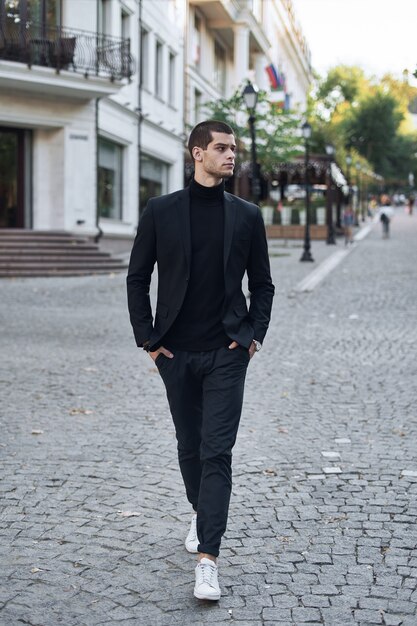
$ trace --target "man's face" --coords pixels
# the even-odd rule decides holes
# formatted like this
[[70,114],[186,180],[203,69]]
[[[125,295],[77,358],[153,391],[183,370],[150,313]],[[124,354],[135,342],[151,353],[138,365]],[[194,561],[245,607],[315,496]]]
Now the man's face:
[[194,148],[194,157],[201,167],[205,174],[219,179],[231,177],[234,171],[236,145],[234,135],[220,132],[212,132],[212,140],[204,151],[202,148]]

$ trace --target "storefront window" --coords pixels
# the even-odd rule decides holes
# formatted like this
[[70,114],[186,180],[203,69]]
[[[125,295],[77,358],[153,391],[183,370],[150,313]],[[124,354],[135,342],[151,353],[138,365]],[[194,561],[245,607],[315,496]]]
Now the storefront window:
[[107,218],[118,220],[122,220],[122,175],[123,147],[115,143],[103,138],[99,138],[98,173],[98,199],[100,216]]
[[163,162],[142,153],[141,158],[140,198],[140,208],[142,212],[149,198],[158,196],[167,193],[168,189],[168,165]]

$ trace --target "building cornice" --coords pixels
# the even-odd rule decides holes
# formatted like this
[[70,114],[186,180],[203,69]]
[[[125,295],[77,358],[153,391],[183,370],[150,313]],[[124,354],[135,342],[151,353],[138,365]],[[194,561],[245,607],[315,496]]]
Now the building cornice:
[[282,24],[284,25],[288,38],[300,61],[307,76],[310,78],[312,73],[311,58],[311,53],[306,40],[302,32],[301,28],[296,19],[292,0],[278,0],[275,5],[281,17]]

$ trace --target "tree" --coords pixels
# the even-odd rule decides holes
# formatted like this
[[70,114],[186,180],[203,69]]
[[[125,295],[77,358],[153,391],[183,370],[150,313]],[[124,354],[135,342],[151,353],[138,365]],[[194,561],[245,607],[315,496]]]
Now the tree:
[[369,89],[369,83],[362,69],[358,67],[353,67],[341,65],[330,69],[326,77],[318,83],[317,90],[317,99],[323,103],[324,110],[331,114],[335,112],[338,106],[346,103],[353,104]]
[[[300,116],[296,113],[283,110],[270,101],[267,92],[261,90],[258,95],[258,101],[256,113],[256,139],[257,157],[261,172],[264,176],[269,177],[274,175],[280,163],[289,161],[304,151],[299,136]],[[233,128],[238,138],[238,155],[242,161],[249,158],[250,148],[250,134],[248,124],[248,115],[242,95],[242,89],[238,89],[229,99],[220,99],[212,102],[206,103],[204,108],[211,118],[226,122]]]
[[373,78],[366,77],[362,69],[355,67],[339,66],[330,70],[327,76],[314,86],[309,99],[310,120],[313,128],[312,149],[322,152],[327,141],[334,143],[338,157],[343,164],[348,151],[366,168],[370,168],[397,185],[407,185],[409,172],[415,173],[417,169],[416,148],[417,136],[412,123],[410,109],[417,96],[417,90],[408,84],[407,80],[400,81],[390,75],[386,75],[378,82]]
[[373,165],[374,169],[384,176],[392,175],[391,157],[395,144],[399,128],[403,115],[399,110],[398,104],[394,97],[379,90],[368,95],[359,103],[358,107],[350,109],[347,116],[340,125],[344,127],[345,135],[351,145]]

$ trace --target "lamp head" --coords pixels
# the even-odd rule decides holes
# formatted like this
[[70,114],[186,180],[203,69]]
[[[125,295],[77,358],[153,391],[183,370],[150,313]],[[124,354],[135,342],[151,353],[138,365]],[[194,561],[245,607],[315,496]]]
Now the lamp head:
[[302,126],[301,131],[302,129],[302,134],[304,138],[304,139],[308,140],[311,136],[312,128],[311,130],[311,125],[306,121]]
[[249,112],[253,112],[256,108],[258,96],[258,90],[257,86],[255,86],[249,80],[242,93],[242,94],[246,107]]

